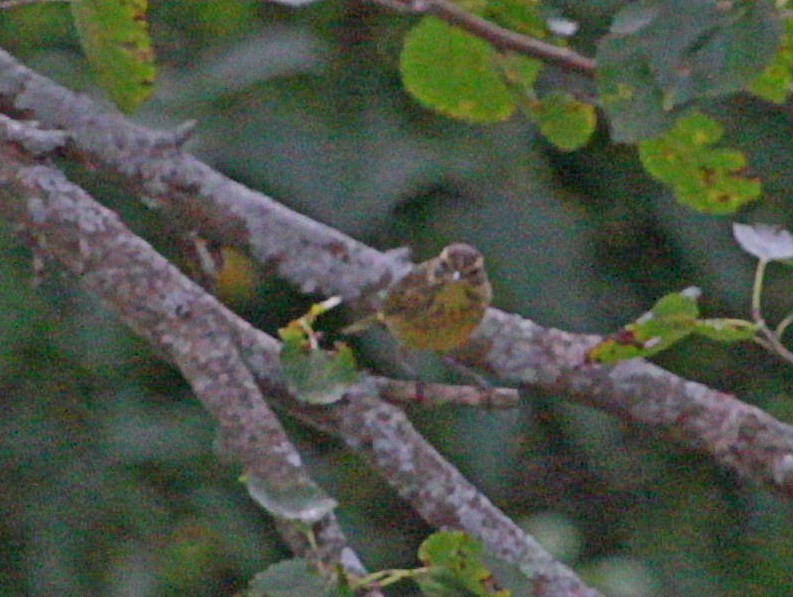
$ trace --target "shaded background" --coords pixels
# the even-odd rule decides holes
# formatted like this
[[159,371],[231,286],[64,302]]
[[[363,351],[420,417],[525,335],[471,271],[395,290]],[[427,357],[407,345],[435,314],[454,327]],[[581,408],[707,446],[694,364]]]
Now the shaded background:
[[[586,149],[566,154],[552,148],[520,116],[493,127],[473,126],[439,117],[421,108],[402,90],[397,69],[401,38],[416,19],[352,1],[329,0],[298,9],[243,0],[154,1],[150,22],[160,69],[156,95],[134,116],[138,122],[169,129],[193,117],[200,122],[189,149],[227,175],[381,249],[409,245],[420,261],[454,240],[472,242],[485,253],[498,307],[568,331],[608,333],[637,316],[662,295],[694,284],[703,288],[703,311],[714,316],[747,317],[753,264],[732,242],[729,219],[701,216],[681,206],[641,171],[633,147],[611,145],[603,126]],[[0,425],[0,595],[231,595],[268,564],[288,556],[266,515],[249,500],[236,467],[218,462],[212,452],[213,423],[177,375],[56,268],[34,289],[30,253],[3,225],[0,235],[0,387],[3,415]],[[410,410],[412,421],[479,487],[546,546],[609,596],[788,595],[793,567],[793,507],[767,491],[746,485],[708,460],[663,441],[657,434],[550,395],[532,394],[521,409],[499,412],[460,409]],[[334,441],[286,422],[320,482],[342,502],[337,514],[369,569],[415,566],[416,545],[431,531],[368,468]],[[791,125],[788,110],[742,97],[707,107],[729,130],[726,142],[747,152],[751,170],[764,179],[764,197],[737,219],[790,225]],[[793,370],[754,346],[721,346],[695,338],[656,359],[680,375],[732,392],[787,422],[793,417],[790,395]],[[77,46],[66,6],[47,5],[0,13],[0,44],[38,71],[70,87],[99,96]],[[302,313],[312,298],[234,257],[220,289],[228,304],[270,333]],[[69,174],[166,254],[174,255],[167,223],[96,174],[65,164]],[[619,1],[565,2],[547,2],[581,23],[580,50],[591,54]],[[792,306],[790,275],[772,267],[766,306],[773,322]],[[373,335],[356,344],[370,366],[388,368],[375,354],[384,337]],[[330,315],[327,328],[341,325],[341,316]],[[412,594],[405,584],[391,594]]]

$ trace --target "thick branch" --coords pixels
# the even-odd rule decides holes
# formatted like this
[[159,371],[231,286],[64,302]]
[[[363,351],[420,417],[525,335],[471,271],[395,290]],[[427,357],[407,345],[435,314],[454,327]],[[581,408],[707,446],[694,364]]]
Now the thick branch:
[[409,264],[393,255],[385,255],[331,228],[292,211],[269,198],[223,176],[180,148],[181,134],[156,132],[134,125],[119,115],[106,113],[86,97],[75,94],[22,66],[0,49],[0,108],[10,115],[36,119],[46,128],[66,130],[71,138],[70,148],[75,158],[103,166],[120,174],[130,183],[130,187],[159,204],[177,223],[183,222],[225,245],[239,247],[250,252],[260,261],[275,267],[277,273],[308,292],[339,294],[346,300],[359,299],[364,289],[383,288],[408,269]]
[[[304,551],[305,555],[319,559],[331,568],[343,560],[351,573],[363,574],[364,568],[349,549],[334,516],[326,513],[334,505],[329,498],[321,499],[321,491],[309,477],[296,450],[262,396],[229,331],[228,314],[215,299],[185,277],[145,242],[131,234],[114,214],[96,203],[83,191],[69,182],[60,172],[46,166],[33,164],[14,146],[0,143],[0,202],[3,212],[41,253],[57,260],[78,277],[84,287],[108,305],[127,324],[179,367],[198,398],[218,422],[221,448],[242,462],[247,476],[263,480],[275,493],[308,492],[318,496],[316,517],[300,516],[302,523],[316,522],[317,534],[324,539],[316,552]],[[292,523],[292,533],[284,536],[291,541],[299,534],[300,525]],[[269,349],[277,352],[277,344],[270,339]],[[302,549],[304,545],[290,541]]]
[[[433,525],[458,527],[483,540],[491,551],[522,567],[535,582],[536,596],[598,596],[512,522],[421,437],[397,408],[383,403],[364,389],[335,407],[301,407],[289,396],[280,376],[278,360],[279,345],[274,339],[251,327],[198,287],[123,225],[113,213],[99,205],[57,171],[42,165],[25,166],[13,148],[0,146],[0,204],[11,219],[44,252],[58,260],[80,280],[84,287],[103,301],[133,329],[178,365],[203,403],[219,421],[227,447],[240,457],[251,473],[281,481],[284,487],[310,483],[291,444],[259,393],[251,373],[262,390],[317,427],[342,435],[348,444],[367,455],[402,496]],[[335,548],[332,558],[358,573],[361,564],[347,547],[333,517],[328,515],[316,526],[326,541]],[[283,535],[300,544],[300,534],[291,529]]]
[[[7,54],[0,52],[0,99],[16,112],[28,113],[51,127],[67,129],[75,155],[123,175],[131,184],[157,200],[175,221],[189,221],[204,235],[225,244],[245,247],[263,263],[275,265],[280,274],[303,288],[359,301],[405,270],[405,264],[396,255],[375,251],[335,230],[286,209],[268,197],[229,180],[181,150],[166,135],[137,127],[118,116],[103,114],[88,98],[80,97],[19,65]],[[657,427],[687,446],[711,454],[718,462],[743,476],[793,495],[793,428],[728,395],[684,379],[639,359],[611,369],[587,364],[583,354],[597,339],[543,328],[523,318],[492,309],[463,356],[467,363],[487,369],[502,380],[553,389],[628,420]]]

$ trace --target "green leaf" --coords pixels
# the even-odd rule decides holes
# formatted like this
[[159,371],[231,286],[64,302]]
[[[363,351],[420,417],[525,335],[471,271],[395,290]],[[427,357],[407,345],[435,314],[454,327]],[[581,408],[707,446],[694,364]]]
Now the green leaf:
[[749,340],[754,337],[758,327],[750,321],[726,318],[700,319],[697,302],[700,292],[698,288],[692,287],[677,293],[673,293],[662,297],[650,311],[615,334],[605,339],[590,350],[588,356],[591,360],[608,364],[612,364],[635,357],[648,357],[658,353],[691,334],[697,334],[719,342],[735,342]]
[[740,151],[712,146],[723,136],[723,129],[717,122],[701,113],[693,112],[679,119],[672,129],[654,139],[643,141],[639,144],[639,152],[642,163],[650,175],[671,187],[680,203],[704,213],[717,214],[731,213],[760,196],[762,186],[758,180],[742,176],[740,172],[745,165],[745,158]]
[[480,597],[482,593],[470,588],[467,583],[452,571],[446,568],[433,566],[425,573],[416,577],[414,579],[419,586],[423,595],[430,597]]
[[698,313],[697,301],[699,289],[690,288],[680,292],[667,295],[661,298],[651,310],[632,323],[627,325],[621,330],[598,344],[589,351],[588,355],[591,360],[608,364],[612,364],[635,357],[649,357],[662,351],[692,333],[696,329]]
[[354,356],[349,346],[343,343],[337,343],[332,351],[320,349],[317,337],[311,326],[318,316],[339,304],[339,297],[333,297],[323,302],[313,305],[307,314],[279,330],[279,335],[283,341],[280,357],[282,368],[290,389],[298,399],[313,404],[331,404],[341,399],[351,387],[359,381],[359,374]]
[[788,97],[793,79],[793,19],[786,19],[785,28],[779,50],[773,60],[758,77],[751,82],[748,87],[749,91],[769,101],[779,104],[783,103]]
[[416,581],[426,595],[449,597],[476,597],[493,596],[508,597],[509,591],[493,589],[492,584],[492,573],[481,563],[482,546],[480,542],[460,531],[442,531],[429,536],[419,548],[418,557],[430,569],[426,573],[416,577]]
[[541,61],[530,58],[514,53],[508,52],[507,53],[496,55],[497,63],[506,82],[521,94],[530,98],[534,96],[534,91],[533,87],[540,72],[543,66]]
[[674,120],[675,114],[668,111],[664,106],[663,92],[654,77],[647,59],[643,52],[628,40],[619,37],[605,36],[598,44],[596,57],[598,65],[596,80],[599,91],[601,104],[608,118],[611,135],[615,142],[634,143],[642,139],[654,136],[664,131]]
[[131,112],[152,93],[155,74],[154,57],[145,19],[147,0],[73,0],[70,5],[82,47],[103,88],[118,107],[125,112]]
[[654,0],[646,3],[658,9],[657,17],[639,36],[650,57],[651,65],[670,105],[678,105],[697,97],[711,97],[739,91],[770,63],[776,53],[780,38],[780,29],[773,3],[763,0],[725,3],[716,1],[694,2],[687,0]]
[[333,583],[320,576],[316,570],[307,560],[297,558],[279,562],[254,576],[249,585],[249,597],[334,597],[339,594],[335,589]]
[[281,486],[260,477],[249,474],[242,478],[252,499],[273,515],[278,518],[312,524],[320,520],[338,505],[336,501],[330,497],[317,485],[310,482],[300,485],[291,483],[286,486]]
[[749,321],[736,319],[722,318],[715,319],[705,319],[697,321],[693,331],[697,334],[719,342],[736,342],[750,340],[757,334],[757,325]]
[[515,107],[513,96],[495,66],[496,52],[488,43],[433,17],[424,17],[406,36],[400,59],[400,68],[405,88],[422,104],[447,116],[476,123],[491,123],[505,120],[513,114]]
[[720,96],[740,91],[768,66],[777,51],[780,35],[779,23],[772,3],[765,0],[734,2],[675,0],[641,0],[629,3],[615,16],[610,33],[598,44],[597,57],[599,66],[598,81],[604,108],[610,119],[615,141],[633,142],[658,134],[669,121],[669,114],[677,107],[698,98]]
[[451,566],[450,567],[467,565],[473,559],[477,558],[483,549],[480,542],[461,531],[441,531],[432,534],[420,545],[418,552],[418,558],[426,564]]
[[532,117],[538,124],[541,132],[552,144],[565,151],[571,151],[579,148],[587,142],[594,131],[596,123],[596,116],[594,106],[578,101],[569,95],[561,92],[554,92],[547,95],[530,110]]
[[346,344],[341,343],[332,351],[307,347],[305,340],[288,335],[282,335],[284,342],[280,355],[282,367],[290,388],[295,394],[297,398],[311,404],[330,404],[338,401],[359,379],[355,361],[352,351]]

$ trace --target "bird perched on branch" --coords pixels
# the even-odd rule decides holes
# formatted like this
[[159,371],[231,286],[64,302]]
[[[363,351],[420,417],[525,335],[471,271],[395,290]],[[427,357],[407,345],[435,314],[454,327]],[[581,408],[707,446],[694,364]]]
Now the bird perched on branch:
[[382,322],[403,346],[413,349],[446,352],[462,346],[481,321],[492,297],[492,290],[485,270],[483,257],[477,249],[470,245],[462,243],[453,243],[444,248],[439,256],[418,264],[414,269],[388,289],[381,309],[374,315],[345,329],[344,333],[353,333],[361,331],[376,321]]

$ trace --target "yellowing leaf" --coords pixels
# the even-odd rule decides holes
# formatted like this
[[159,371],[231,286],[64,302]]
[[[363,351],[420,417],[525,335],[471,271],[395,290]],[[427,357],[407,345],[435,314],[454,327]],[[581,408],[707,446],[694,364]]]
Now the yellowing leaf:
[[691,288],[678,293],[671,293],[661,298],[651,310],[616,333],[610,336],[591,349],[588,355],[591,360],[609,364],[613,364],[630,358],[651,356],[663,350],[693,332],[698,316],[697,298],[699,290]]
[[594,106],[578,101],[565,93],[553,92],[544,97],[531,111],[532,118],[538,123],[540,130],[545,137],[558,148],[565,151],[572,151],[581,147],[588,141],[595,128],[596,122],[596,116]]
[[125,112],[131,112],[151,94],[155,76],[154,57],[145,19],[147,0],[73,0],[70,5],[82,47],[103,88],[118,107]]
[[492,572],[481,562],[482,546],[480,542],[460,531],[441,531],[429,536],[420,546],[418,554],[419,558],[428,568],[427,572],[415,579],[425,595],[437,595],[467,597],[509,597],[510,591],[494,588],[492,581]]
[[405,88],[422,104],[444,115],[471,122],[490,123],[506,120],[514,112],[515,104],[511,93],[495,66],[496,52],[488,43],[433,17],[425,17],[406,36],[400,59],[400,68]]
[[732,213],[749,202],[759,197],[762,188],[759,180],[743,176],[742,171],[745,165],[745,159],[742,153],[736,150],[712,146],[723,136],[723,129],[716,121],[699,112],[693,112],[678,120],[672,129],[653,139],[642,141],[639,145],[639,152],[642,163],[649,174],[672,188],[679,202],[700,212],[712,214],[723,214]]

